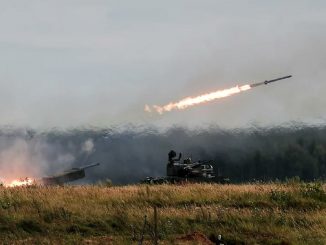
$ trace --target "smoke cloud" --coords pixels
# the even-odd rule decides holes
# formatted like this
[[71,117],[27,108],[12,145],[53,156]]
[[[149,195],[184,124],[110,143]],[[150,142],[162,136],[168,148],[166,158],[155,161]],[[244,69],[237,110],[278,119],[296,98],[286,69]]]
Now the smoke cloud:
[[[85,139],[80,143],[78,138],[81,135],[73,135],[62,133],[53,132],[45,133],[40,133],[30,130],[22,130],[2,130],[0,134],[0,180],[7,182],[13,181],[13,179],[29,177],[37,178],[58,173],[59,172],[70,168],[79,161],[85,160],[94,150],[94,144],[91,138]],[[67,138],[67,142],[62,141]]]
[[91,154],[93,152],[94,148],[94,144],[92,139],[87,139],[82,145],[82,152],[83,152],[87,154]]

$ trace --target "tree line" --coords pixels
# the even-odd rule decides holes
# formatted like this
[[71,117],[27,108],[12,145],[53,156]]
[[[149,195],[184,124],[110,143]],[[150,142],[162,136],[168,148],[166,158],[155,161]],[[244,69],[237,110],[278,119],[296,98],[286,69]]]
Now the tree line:
[[[10,161],[8,157],[23,153],[28,154],[31,161],[41,160],[42,168],[42,174],[49,175],[71,168],[94,162],[101,162],[100,167],[89,170],[84,181],[95,183],[100,180],[111,179],[114,184],[136,183],[147,176],[159,177],[165,175],[169,151],[182,152],[184,157],[192,157],[193,161],[202,160],[213,160],[215,168],[219,174],[229,177],[232,182],[245,182],[257,180],[267,181],[284,180],[297,176],[306,181],[326,178],[326,126],[316,127],[301,125],[290,125],[292,126],[267,128],[252,127],[240,129],[227,130],[215,126],[204,129],[192,129],[180,127],[173,127],[164,130],[153,127],[139,127],[131,126],[123,128],[94,129],[54,130],[42,132],[30,129],[0,129],[0,167],[4,171]],[[89,154],[82,150],[85,142],[91,142],[93,148]],[[31,170],[37,164],[31,163],[26,169]]]

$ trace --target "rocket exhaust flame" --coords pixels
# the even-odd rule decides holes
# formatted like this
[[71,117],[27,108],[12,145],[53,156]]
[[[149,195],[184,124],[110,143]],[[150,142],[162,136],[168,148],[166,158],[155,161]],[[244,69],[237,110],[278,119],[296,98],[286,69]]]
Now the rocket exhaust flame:
[[175,109],[185,109],[188,107],[207,102],[226,97],[248,90],[251,88],[250,85],[244,85],[242,86],[237,86],[227,89],[221,90],[206,94],[195,97],[188,97],[177,102],[173,103],[173,102],[163,106],[154,105],[151,107],[147,105],[145,107],[145,111],[150,112],[153,110],[159,113],[159,114],[163,114],[164,112],[168,112]]
[[218,99],[226,97],[243,92],[244,91],[250,90],[252,88],[262,85],[266,85],[272,82],[292,77],[290,76],[287,76],[283,77],[258,83],[256,83],[248,85],[236,86],[228,89],[220,90],[213,92],[194,97],[188,97],[179,101],[180,102],[172,102],[166,105],[161,106],[155,105],[151,106],[147,105],[145,105],[145,111],[148,112],[156,111],[157,113],[162,114],[165,112],[168,112],[172,110],[176,110],[178,109],[180,110],[188,108],[188,107],[208,102]]
[[11,187],[28,186],[33,185],[35,182],[36,181],[30,178],[24,178],[22,179],[18,179],[14,180],[9,183],[5,183],[4,186],[7,187]]

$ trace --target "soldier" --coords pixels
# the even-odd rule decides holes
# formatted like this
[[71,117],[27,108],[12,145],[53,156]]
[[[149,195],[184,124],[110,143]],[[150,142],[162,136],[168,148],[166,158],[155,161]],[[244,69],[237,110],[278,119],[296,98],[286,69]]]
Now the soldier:
[[180,161],[181,157],[182,157],[182,155],[180,152],[178,158],[176,158],[176,152],[172,150],[171,150],[168,155],[169,160],[169,164],[173,165],[174,162],[176,162]]

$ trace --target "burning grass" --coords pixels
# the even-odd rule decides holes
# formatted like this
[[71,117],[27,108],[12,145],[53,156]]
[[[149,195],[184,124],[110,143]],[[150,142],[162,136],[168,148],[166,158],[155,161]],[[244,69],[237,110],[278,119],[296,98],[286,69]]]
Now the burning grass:
[[[136,245],[143,233],[145,241],[149,244],[153,237],[154,228],[153,207],[156,206],[158,211],[157,232],[161,244],[187,244],[185,239],[178,239],[191,234],[203,234],[208,237],[222,235],[227,244],[305,244],[326,244],[326,197],[325,186],[317,183],[308,184],[300,183],[291,184],[263,184],[229,185],[194,184],[175,186],[171,185],[153,186],[140,185],[136,186],[112,187],[108,188],[99,186],[59,187],[40,187],[32,186],[28,187],[0,188],[0,240],[9,243],[15,242],[24,244],[47,243],[100,244],[104,240],[109,244],[129,244],[133,241]],[[144,226],[145,214],[147,224]]]

